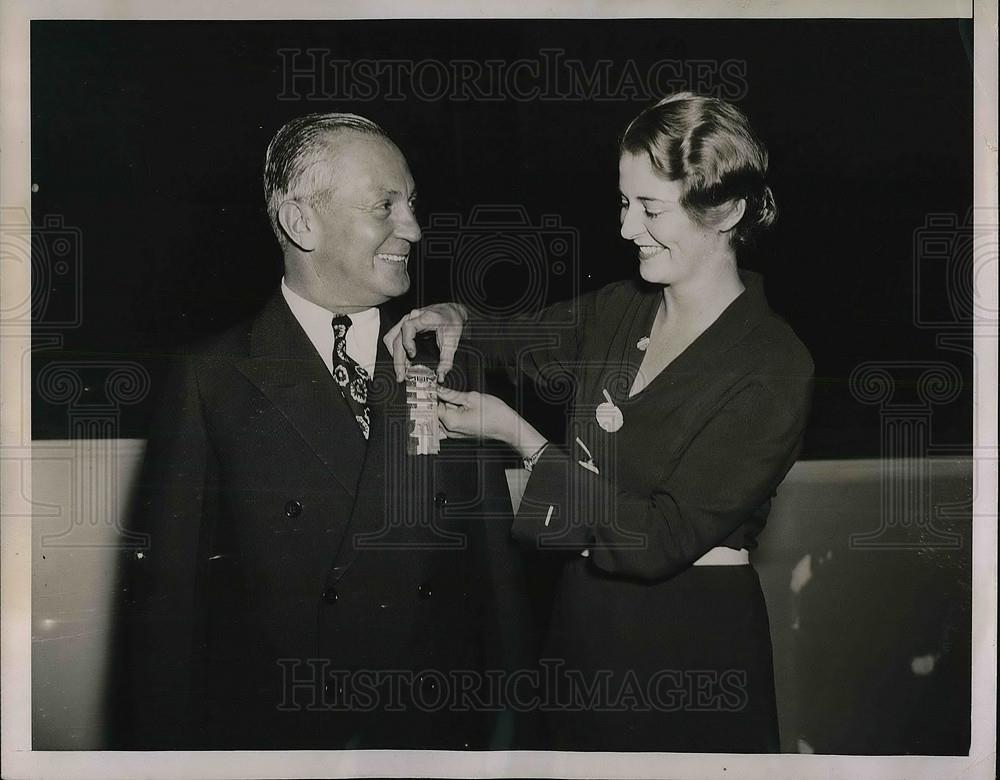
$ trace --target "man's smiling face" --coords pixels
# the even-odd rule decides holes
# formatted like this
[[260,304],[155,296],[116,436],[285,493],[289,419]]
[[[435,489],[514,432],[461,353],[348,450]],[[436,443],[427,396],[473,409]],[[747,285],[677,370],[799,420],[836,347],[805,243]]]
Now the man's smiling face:
[[410,282],[407,265],[411,245],[420,239],[421,233],[414,214],[415,185],[404,157],[397,147],[385,139],[351,132],[330,143],[334,186],[315,202],[314,211],[320,233],[319,241],[309,260],[315,283],[324,291],[323,297],[331,306],[344,309],[375,306],[407,292]]

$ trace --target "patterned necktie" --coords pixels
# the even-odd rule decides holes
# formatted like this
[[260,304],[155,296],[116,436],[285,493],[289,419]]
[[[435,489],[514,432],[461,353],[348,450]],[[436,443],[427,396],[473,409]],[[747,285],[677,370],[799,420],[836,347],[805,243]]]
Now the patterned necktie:
[[347,315],[338,315],[331,320],[334,333],[333,368],[333,376],[356,419],[365,439],[369,437],[370,411],[367,402],[370,378],[367,371],[348,355],[346,349],[346,336],[352,322]]

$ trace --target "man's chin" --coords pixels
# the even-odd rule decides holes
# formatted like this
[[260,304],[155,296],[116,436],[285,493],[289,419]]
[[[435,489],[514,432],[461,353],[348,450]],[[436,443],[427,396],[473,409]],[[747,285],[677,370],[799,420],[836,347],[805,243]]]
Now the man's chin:
[[383,286],[383,292],[387,297],[392,298],[399,297],[406,294],[409,290],[411,285],[411,281],[408,274],[405,270],[403,273]]

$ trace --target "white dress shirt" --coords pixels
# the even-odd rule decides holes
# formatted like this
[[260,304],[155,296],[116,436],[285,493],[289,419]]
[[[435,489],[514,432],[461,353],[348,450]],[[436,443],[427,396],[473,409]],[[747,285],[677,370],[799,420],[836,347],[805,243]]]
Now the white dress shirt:
[[[334,335],[331,322],[335,315],[328,310],[302,297],[289,288],[282,277],[281,288],[282,294],[292,313],[303,329],[321,357],[327,369],[332,374],[333,364]],[[380,325],[380,314],[378,309],[374,307],[348,315],[353,323],[346,334],[346,353],[368,372],[369,377],[373,377],[376,360],[377,347]]]

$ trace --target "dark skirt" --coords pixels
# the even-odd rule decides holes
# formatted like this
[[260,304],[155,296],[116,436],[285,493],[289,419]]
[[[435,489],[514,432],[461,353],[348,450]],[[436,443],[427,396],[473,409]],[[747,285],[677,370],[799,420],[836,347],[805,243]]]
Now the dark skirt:
[[756,571],[750,566],[695,566],[665,581],[653,584],[632,582],[606,576],[583,558],[567,563],[556,589],[553,611],[542,662],[546,690],[542,696],[547,748],[558,750],[753,753],[779,751],[771,641],[766,607]]

